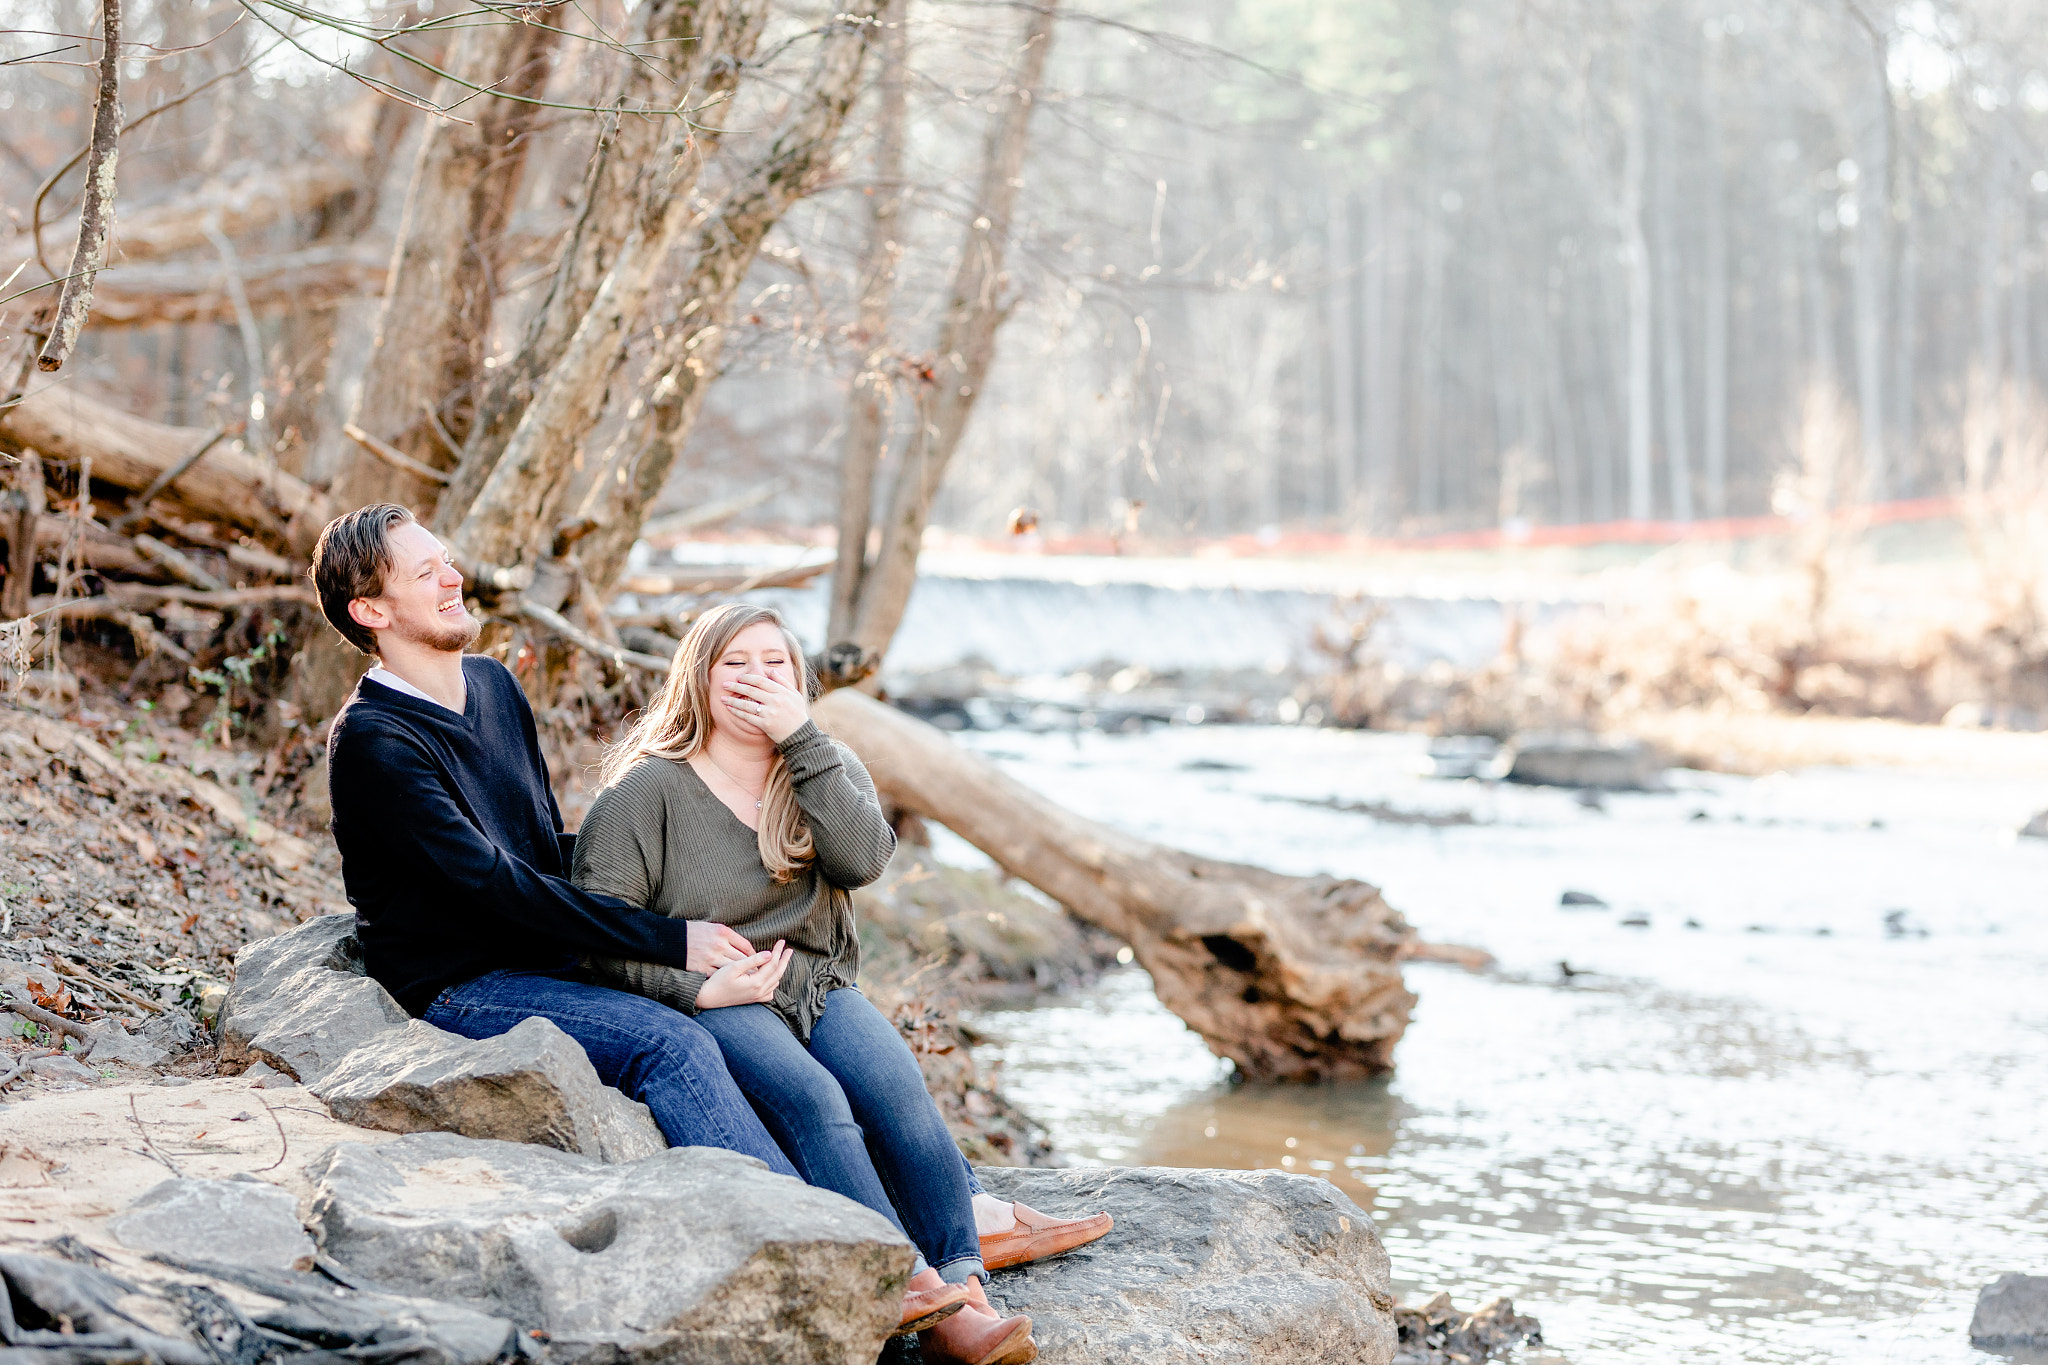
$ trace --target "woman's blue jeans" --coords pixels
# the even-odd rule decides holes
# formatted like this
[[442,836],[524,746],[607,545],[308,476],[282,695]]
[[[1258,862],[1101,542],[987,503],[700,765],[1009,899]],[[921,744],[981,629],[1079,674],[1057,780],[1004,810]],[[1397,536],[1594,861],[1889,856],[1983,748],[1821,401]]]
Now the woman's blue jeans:
[[496,971],[440,992],[422,1017],[430,1024],[471,1039],[496,1038],[532,1016],[548,1019],[581,1044],[602,1082],[647,1105],[671,1146],[719,1146],[761,1159],[775,1172],[797,1178],[798,1172],[769,1133],[728,1070],[719,1044],[693,1019],[655,1001],[582,981],[574,974]]
[[841,1193],[890,1219],[921,1252],[920,1271],[930,1265],[949,1283],[962,1283],[971,1276],[986,1279],[971,1203],[971,1174],[926,1089],[920,1069],[899,1032],[854,988],[830,990],[807,1049],[778,1014],[763,1004],[704,1009],[694,1018],[716,1039],[734,1079],[809,1183]]

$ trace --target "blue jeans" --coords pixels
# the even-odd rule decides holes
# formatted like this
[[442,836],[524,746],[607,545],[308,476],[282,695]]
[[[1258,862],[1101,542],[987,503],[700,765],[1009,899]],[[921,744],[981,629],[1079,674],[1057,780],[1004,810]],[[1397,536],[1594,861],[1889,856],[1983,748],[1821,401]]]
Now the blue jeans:
[[841,1193],[890,1219],[921,1252],[917,1270],[934,1266],[949,1284],[974,1276],[986,1279],[971,1205],[970,1172],[926,1089],[920,1069],[900,1034],[857,989],[831,990],[807,1048],[775,1012],[763,1004],[702,1010],[695,1019],[716,1039],[735,1080],[809,1183]]
[[723,1147],[760,1159],[778,1173],[795,1177],[799,1174],[735,1084],[716,1042],[691,1018],[649,999],[583,982],[574,972],[558,974],[496,971],[440,992],[422,1017],[430,1024],[471,1039],[496,1038],[532,1016],[550,1020],[582,1046],[602,1082],[647,1105],[670,1145]]

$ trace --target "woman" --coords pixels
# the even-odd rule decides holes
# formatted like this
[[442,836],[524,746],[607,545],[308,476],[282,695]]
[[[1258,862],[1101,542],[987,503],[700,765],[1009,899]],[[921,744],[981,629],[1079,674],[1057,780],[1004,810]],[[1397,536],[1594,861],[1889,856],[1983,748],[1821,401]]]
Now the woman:
[[898,1332],[920,1330],[926,1361],[1016,1365],[1035,1358],[1028,1317],[1002,1318],[988,1306],[968,1170],[923,1084],[918,1065],[895,1028],[854,987],[860,954],[848,891],[881,875],[895,839],[859,759],[809,722],[805,658],[776,612],[731,603],[700,617],[683,641],[664,691],[605,760],[602,789],[580,828],[573,864],[576,884],[670,916],[729,924],[718,970],[710,976],[643,962],[598,960],[599,980],[690,1012],[716,1038],[737,1083],[808,1182],[845,1194],[888,1218],[919,1250]]

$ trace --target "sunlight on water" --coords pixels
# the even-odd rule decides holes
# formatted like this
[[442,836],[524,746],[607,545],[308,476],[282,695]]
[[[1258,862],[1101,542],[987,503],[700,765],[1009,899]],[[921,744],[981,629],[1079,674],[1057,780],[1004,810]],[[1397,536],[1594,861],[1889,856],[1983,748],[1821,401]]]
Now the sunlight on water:
[[[2048,1217],[2048,932],[2048,848],[2013,842],[2009,830],[2047,793],[2022,782],[1826,771],[1754,781],[1682,773],[1677,794],[1612,798],[1596,813],[1559,794],[1420,779],[1412,738],[1308,731],[1176,730],[1131,737],[980,734],[971,740],[1024,780],[1098,818],[1223,857],[1369,877],[1432,939],[1478,943],[1502,959],[1492,974],[1410,968],[1421,1002],[1388,1081],[1307,1088],[1246,1087],[1152,996],[1136,968],[1042,1007],[980,1014],[1009,1090],[1075,1161],[1278,1168],[1326,1176],[1376,1215],[1404,1294],[1450,1289],[1463,1301],[1505,1292],[1542,1318],[1550,1344],[1579,1365],[1658,1360],[1943,1365],[2000,1360],[1969,1348],[1965,1328],[1977,1288],[2005,1269],[2040,1273]],[[1330,796],[1474,814],[1476,827],[1407,826],[1298,804]],[[1595,892],[1612,908],[1560,910],[1564,888]]]

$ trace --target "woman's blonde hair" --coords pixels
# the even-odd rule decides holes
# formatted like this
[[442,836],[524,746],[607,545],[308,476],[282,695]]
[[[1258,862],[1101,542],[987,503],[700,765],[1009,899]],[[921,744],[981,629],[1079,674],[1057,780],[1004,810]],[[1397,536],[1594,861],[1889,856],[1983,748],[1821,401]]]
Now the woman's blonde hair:
[[[653,756],[683,762],[705,749],[712,727],[710,670],[740,632],[758,623],[771,623],[781,631],[788,649],[799,693],[810,695],[809,667],[802,650],[779,613],[769,608],[728,602],[697,618],[678,648],[666,683],[656,698],[605,755],[600,772],[600,787],[611,787],[642,757]],[[779,752],[772,759],[761,801],[757,843],[762,862],[777,883],[788,883],[816,859],[812,836],[795,796],[785,763]]]

